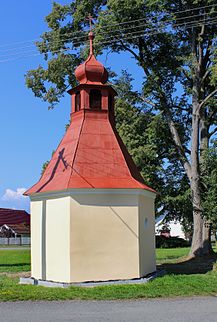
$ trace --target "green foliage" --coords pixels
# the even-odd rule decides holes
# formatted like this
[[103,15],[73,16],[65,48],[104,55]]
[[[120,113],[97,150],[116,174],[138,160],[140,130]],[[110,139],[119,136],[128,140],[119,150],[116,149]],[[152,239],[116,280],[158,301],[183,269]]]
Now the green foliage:
[[47,162],[44,162],[42,166],[41,175],[43,175],[46,169],[49,164],[50,161],[45,161]]
[[[43,163],[41,171],[41,176],[42,176],[49,164],[50,160],[47,160],[47,161]],[[55,150],[52,151],[52,157],[55,152]],[[68,126],[67,124],[66,127]]]
[[[31,88],[35,96],[42,99],[50,104],[49,108],[53,108],[54,106],[59,100],[70,86],[74,86],[76,85],[74,73],[72,66],[76,66],[80,61],[75,55],[69,54],[61,53],[57,54],[59,55],[49,60],[47,70],[43,69],[40,65],[37,69],[28,71],[26,75],[26,84],[28,88]],[[56,84],[49,87],[46,86],[46,84]]]
[[114,81],[114,86],[118,94],[115,104],[116,126],[119,133],[133,158],[145,181],[159,193],[156,202],[156,215],[168,214],[168,220],[174,217],[178,219],[189,218],[185,221],[192,222],[192,211],[191,200],[189,196],[188,184],[186,176],[180,167],[180,163],[176,159],[176,151],[171,146],[171,141],[167,125],[163,119],[162,114],[157,114],[152,112],[141,98],[141,94],[137,92],[133,91],[132,83],[133,79],[126,71],[122,71],[122,75]]
[[185,247],[189,246],[189,243],[185,240],[181,238],[176,237],[172,237],[156,236],[156,248],[174,248]]
[[206,214],[206,218],[216,227],[217,227],[217,176],[217,141],[215,142],[214,142],[213,146],[205,152],[204,162],[202,166],[202,182],[204,189],[202,196],[203,196],[203,203],[204,213]]
[[138,168],[141,172],[147,184],[151,185],[158,190],[162,185],[161,174],[163,162],[162,158],[158,158],[158,154],[163,152],[163,146],[165,149],[165,144],[160,144],[160,139],[159,132],[163,133],[162,128],[161,120],[160,116],[154,114],[149,111],[144,111],[142,102],[139,99],[139,93],[133,92],[131,83],[132,79],[128,73],[123,72],[122,76],[116,81],[116,85],[115,87],[118,93],[118,97],[115,102],[116,126],[118,131],[134,160]]
[[[141,0],[90,0],[75,0],[65,6],[54,2],[52,12],[45,18],[49,29],[41,37],[41,41],[36,44],[45,59],[45,67],[40,67],[26,73],[26,85],[33,91],[34,95],[49,103],[49,107],[54,107],[64,94],[67,88],[76,85],[73,73],[76,66],[80,63],[87,52],[85,44],[87,38],[88,22],[86,18],[89,13],[94,17],[95,45],[95,53],[100,53],[104,50],[109,50],[120,53],[126,51],[130,53],[135,63],[140,66],[144,74],[142,93],[134,93],[130,87],[122,82],[116,102],[118,130],[146,181],[158,190],[161,194],[160,204],[162,213],[166,213],[174,217],[182,218],[187,229],[191,230],[192,216],[192,200],[190,190],[190,180],[191,176],[187,176],[183,166],[186,160],[191,163],[189,147],[191,146],[192,124],[192,108],[195,97],[195,84],[201,85],[196,97],[200,104],[214,91],[217,85],[217,53],[216,49],[217,29],[216,24],[206,24],[203,31],[202,27],[201,16],[203,9],[191,10],[208,5],[206,12],[207,16],[212,18],[216,16],[215,10],[216,0],[180,0],[149,0],[145,2]],[[200,177],[199,181],[202,185],[204,197],[203,207],[208,216],[214,220],[216,209],[214,204],[215,188],[209,190],[205,187],[214,186],[214,182],[208,182],[206,171],[213,173],[209,165],[209,170],[203,170],[203,163],[200,159],[199,177],[204,174],[205,178]],[[204,103],[203,112],[204,121],[207,125],[206,134],[208,141],[212,138],[217,127],[216,97],[213,93],[211,98]],[[173,141],[170,128],[172,121],[179,137],[181,148]],[[195,23],[195,27],[187,28],[182,22]],[[198,75],[200,61],[199,56],[201,50],[203,61]],[[194,152],[200,157],[199,139],[198,150]],[[171,20],[169,26],[164,22]]]
[[[187,73],[192,78],[191,68],[194,64],[194,59],[191,55],[191,30],[187,31],[182,26],[177,28],[176,24],[182,17],[182,13],[177,16],[176,12],[205,5],[203,1],[175,1],[163,0],[165,1],[150,0],[145,3],[141,0],[137,1],[97,0],[87,1],[76,0],[64,6],[54,2],[52,11],[45,19],[49,29],[41,36],[42,40],[36,44],[48,63],[48,67],[29,71],[26,76],[27,86],[32,89],[35,95],[42,98],[53,106],[64,94],[66,88],[74,85],[73,71],[80,61],[87,34],[87,15],[91,14],[96,22],[94,27],[96,36],[95,45],[98,52],[108,48],[117,52],[130,51],[137,63],[141,66],[145,73],[144,94],[156,102],[160,100],[162,91],[166,91],[168,100],[165,104],[169,103],[175,107],[180,108],[187,103],[186,97],[175,96],[176,88],[176,81],[181,82],[186,93],[191,91],[192,81],[185,78]],[[207,26],[207,31],[203,39],[205,47],[216,31],[216,26]],[[210,79],[215,80],[216,60],[214,55],[210,70]],[[173,18],[170,30],[164,28],[164,20]],[[159,25],[163,33],[150,33],[150,28],[155,28]],[[141,30],[141,35],[129,37],[130,33],[135,32]],[[129,21],[130,25],[118,26],[117,24]],[[201,18],[197,16],[194,19],[195,23]],[[185,21],[192,23],[192,19],[186,18]],[[161,99],[159,109],[163,108]],[[179,117],[182,113],[177,110]],[[210,5],[216,1],[209,1]],[[193,14],[189,11],[189,17]],[[186,73],[183,75],[183,67]],[[214,10],[211,8],[209,14]],[[199,27],[194,30],[198,32]],[[213,43],[211,49],[215,48]]]

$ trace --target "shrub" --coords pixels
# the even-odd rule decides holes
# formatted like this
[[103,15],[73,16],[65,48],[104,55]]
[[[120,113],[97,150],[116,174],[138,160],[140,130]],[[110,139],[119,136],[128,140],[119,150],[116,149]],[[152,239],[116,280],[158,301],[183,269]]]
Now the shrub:
[[177,237],[169,237],[161,236],[157,235],[156,238],[156,248],[172,248],[183,247],[187,247],[189,246],[189,242],[181,238]]

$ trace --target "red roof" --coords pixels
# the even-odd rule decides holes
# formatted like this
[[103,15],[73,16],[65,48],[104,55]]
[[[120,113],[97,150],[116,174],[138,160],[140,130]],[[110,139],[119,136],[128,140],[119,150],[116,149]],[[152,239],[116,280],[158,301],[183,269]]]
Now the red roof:
[[140,188],[154,192],[153,189],[144,184],[144,182],[131,157],[126,149],[115,128],[108,120],[108,114],[101,111],[93,111],[81,110],[74,115],[73,120],[44,173],[38,183],[37,183],[25,193],[29,195],[34,193],[45,192],[62,190],[70,188]]
[[[92,44],[93,36],[90,32],[90,54],[85,63],[79,66],[76,70],[76,76],[80,83],[77,87],[69,91],[72,96],[72,114],[71,124],[54,154],[48,166],[39,181],[24,194],[30,195],[35,193],[57,191],[74,188],[140,188],[154,192],[154,190],[145,184],[139,172],[116,130],[114,120],[114,116],[113,105],[115,92],[112,87],[104,84],[107,79],[107,72],[103,65],[96,60],[93,54]],[[94,92],[100,92],[101,98],[101,108],[97,105],[91,106],[90,94]],[[78,92],[80,96],[80,106],[77,108],[76,97]]]
[[30,234],[30,224],[20,223],[22,224],[11,224],[7,226],[9,227],[17,234]]
[[30,215],[24,210],[17,210],[4,208],[0,208],[0,226],[5,225],[3,224],[12,225],[24,224],[30,225]]

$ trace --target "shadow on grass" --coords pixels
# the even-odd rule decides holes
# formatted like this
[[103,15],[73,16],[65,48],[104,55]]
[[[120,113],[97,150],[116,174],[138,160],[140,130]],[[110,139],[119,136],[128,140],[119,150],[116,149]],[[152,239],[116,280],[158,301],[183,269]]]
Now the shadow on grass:
[[0,270],[2,266],[3,267],[19,267],[29,265],[28,261],[27,263],[20,263],[10,264],[12,263],[6,264],[0,264]]
[[214,264],[216,263],[217,259],[217,254],[214,255],[205,257],[197,258],[190,258],[192,259],[184,258],[180,259],[175,263],[165,263],[157,265],[157,269],[160,270],[164,270],[169,274],[188,274],[186,275],[193,274],[204,274],[208,272],[213,270]]

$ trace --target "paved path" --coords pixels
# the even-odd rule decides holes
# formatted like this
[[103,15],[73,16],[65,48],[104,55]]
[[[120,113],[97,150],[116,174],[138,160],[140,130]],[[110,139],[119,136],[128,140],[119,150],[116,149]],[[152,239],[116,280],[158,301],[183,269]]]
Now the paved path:
[[76,322],[108,322],[112,321],[117,322],[164,322],[168,321],[173,322],[217,322],[217,297],[200,297],[196,298],[185,298],[149,300],[121,301],[76,301],[42,302],[12,302],[0,303],[0,322],[67,322],[71,321]]

